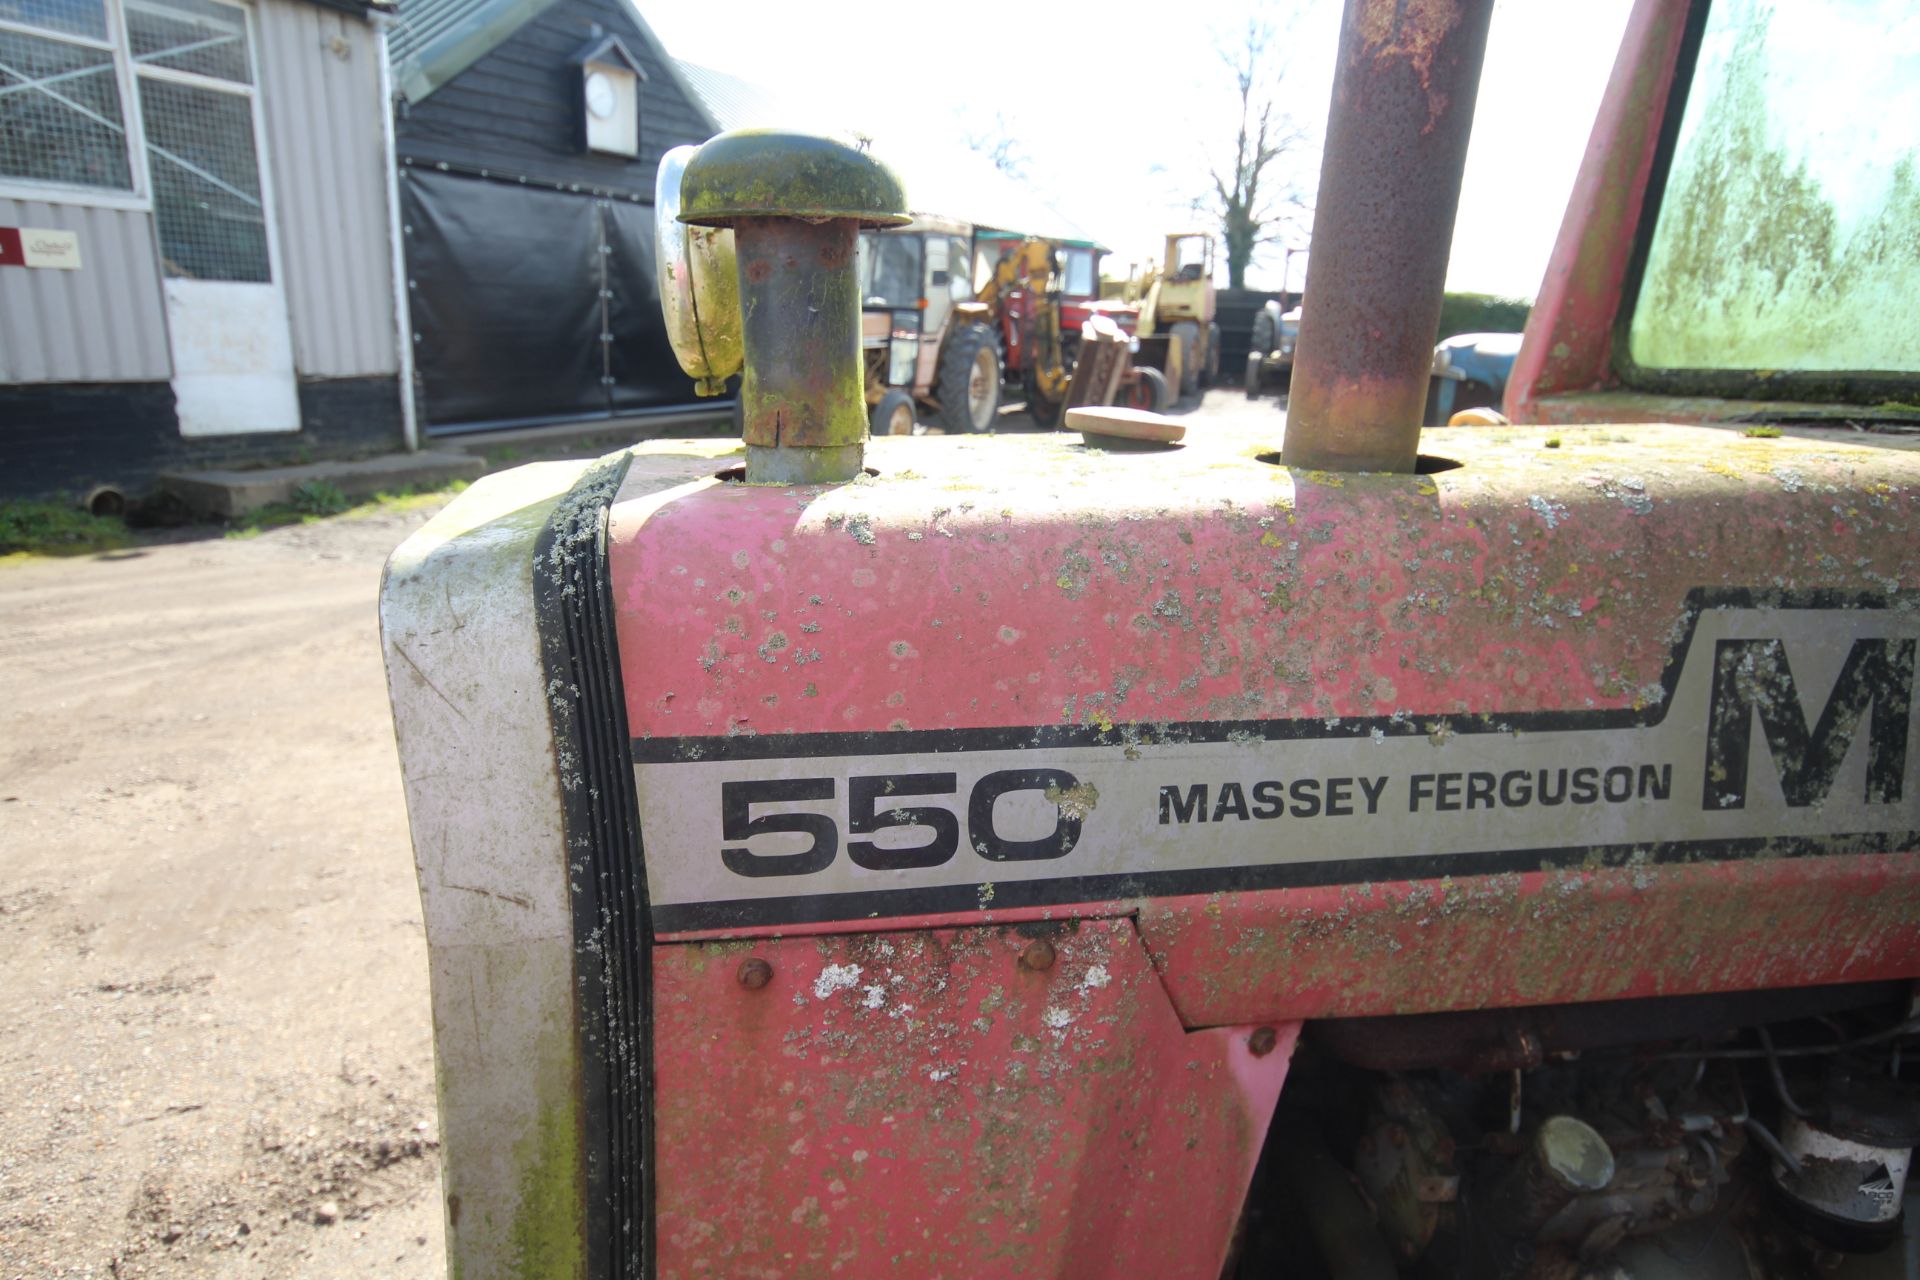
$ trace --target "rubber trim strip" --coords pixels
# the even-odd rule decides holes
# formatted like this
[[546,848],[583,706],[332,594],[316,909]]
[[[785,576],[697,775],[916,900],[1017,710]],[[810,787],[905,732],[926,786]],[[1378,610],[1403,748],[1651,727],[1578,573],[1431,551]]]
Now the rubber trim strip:
[[653,1274],[650,971],[651,938],[630,738],[620,671],[607,552],[607,512],[627,472],[630,455],[621,452],[591,465],[556,506],[537,541],[532,569],[536,616],[557,765],[574,916],[576,993],[585,1245],[590,1280],[643,1280]]

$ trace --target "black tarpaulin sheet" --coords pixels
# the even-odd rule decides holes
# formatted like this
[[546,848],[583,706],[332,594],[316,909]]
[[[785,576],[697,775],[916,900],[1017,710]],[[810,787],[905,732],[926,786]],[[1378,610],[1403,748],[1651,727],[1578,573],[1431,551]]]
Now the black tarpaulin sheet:
[[681,372],[666,339],[653,268],[650,206],[413,168],[402,186],[420,409],[431,432],[545,418],[562,419],[695,403],[692,382]]

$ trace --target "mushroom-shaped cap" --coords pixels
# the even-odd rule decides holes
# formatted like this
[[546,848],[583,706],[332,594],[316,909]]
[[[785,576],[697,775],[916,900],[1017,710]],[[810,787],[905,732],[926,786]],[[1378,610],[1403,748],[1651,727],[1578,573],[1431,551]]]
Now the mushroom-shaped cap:
[[863,227],[901,226],[909,221],[902,184],[893,172],[870,155],[827,138],[776,130],[745,129],[726,132],[706,142],[687,165],[682,182],[680,221],[696,225],[728,226],[743,218],[786,217],[814,220],[857,219]]

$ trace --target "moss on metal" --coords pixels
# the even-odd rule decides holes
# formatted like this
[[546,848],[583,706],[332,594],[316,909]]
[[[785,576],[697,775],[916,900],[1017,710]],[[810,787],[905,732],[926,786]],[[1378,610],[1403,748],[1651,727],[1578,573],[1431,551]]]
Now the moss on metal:
[[[1698,100],[1689,103],[1651,246],[1642,291],[1630,328],[1630,356],[1637,365],[1660,370],[1756,369],[1763,380],[1778,372],[1917,371],[1911,335],[1920,319],[1913,285],[1920,280],[1920,151],[1892,152],[1883,157],[1884,182],[1875,198],[1828,189],[1804,152],[1818,144],[1796,120],[1796,106],[1773,88],[1782,61],[1800,56],[1770,34],[1774,14],[1751,3],[1715,9],[1695,77]],[[1821,391],[1849,399],[1844,385]]]
[[557,1280],[585,1275],[578,1107],[568,1090],[568,1098],[541,1107],[533,1134],[515,1148],[515,1162],[521,1169],[519,1208],[509,1233],[513,1259],[508,1274],[528,1280]]
[[827,138],[777,130],[749,129],[726,132],[706,143],[688,165],[683,181],[681,221],[719,227],[743,218],[858,219],[863,227],[899,226],[909,221],[904,190],[898,176],[874,157]]

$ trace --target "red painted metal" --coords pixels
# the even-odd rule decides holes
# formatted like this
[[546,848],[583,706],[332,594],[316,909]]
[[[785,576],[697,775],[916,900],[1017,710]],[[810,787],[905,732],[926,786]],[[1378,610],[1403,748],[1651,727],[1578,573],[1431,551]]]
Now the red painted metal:
[[1138,903],[1139,927],[1176,1006],[1189,1026],[1272,1018],[1347,1017],[1621,999],[1875,980],[1920,975],[1920,853],[1546,872],[1149,900]]
[[1659,679],[1688,590],[1718,584],[1878,593],[1913,578],[1907,538],[1920,511],[1920,462],[1899,455],[1669,428],[1542,449],[1537,437],[1497,441],[1469,430],[1429,433],[1428,451],[1470,459],[1466,467],[1430,476],[1299,473],[1204,449],[1115,460],[1050,439],[909,441],[910,453],[873,442],[882,480],[833,489],[768,489],[711,480],[615,506],[609,532],[625,694],[634,737],[724,737],[728,735],[1334,716],[1493,714],[1568,708],[1632,708]]
[[[782,927],[784,937],[1132,917],[1184,1025],[1195,1027],[1273,1020],[1377,1016],[1871,981],[1920,975],[1920,853],[1543,872],[1128,900]],[[741,936],[739,929],[663,935],[664,941],[699,941]]]
[[[1573,405],[1547,406],[1546,399],[1612,386],[1612,338],[1686,25],[1690,0],[1639,0],[1631,13],[1620,50],[1506,391],[1505,414],[1515,421],[1619,421],[1624,417],[1618,407],[1597,405],[1583,414]],[[1700,420],[1712,415],[1671,404],[1636,420]]]
[[[706,739],[721,753],[729,735],[1271,718],[1492,716],[1553,709],[1632,709],[1655,695],[1689,588],[1727,584],[1874,594],[1911,585],[1914,561],[1905,548],[1920,507],[1920,464],[1899,455],[1658,427],[1544,450],[1531,436],[1500,443],[1481,431],[1431,432],[1428,448],[1468,462],[1438,476],[1315,476],[1199,449],[1131,461],[1095,457],[1056,441],[913,441],[907,472],[875,444],[881,479],[836,489],[760,489],[712,480],[615,506],[610,533],[628,715],[635,736]],[[1906,856],[1469,878],[946,916],[914,925],[1137,913],[1187,1024],[1625,997],[1920,973],[1920,904]]]
[[[1035,969],[1032,930],[1001,927],[656,947],[655,954],[656,1215],[660,1279],[844,1274],[985,1280],[994,1277],[1136,1277],[1213,1280],[1219,1275],[1299,1028],[1296,1023],[1185,1032],[1129,920],[1066,924],[1047,934],[1052,963]],[[772,977],[758,989],[741,984],[742,961],[765,960]]]

